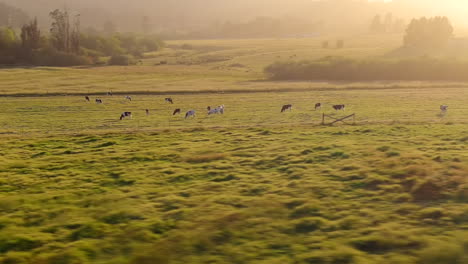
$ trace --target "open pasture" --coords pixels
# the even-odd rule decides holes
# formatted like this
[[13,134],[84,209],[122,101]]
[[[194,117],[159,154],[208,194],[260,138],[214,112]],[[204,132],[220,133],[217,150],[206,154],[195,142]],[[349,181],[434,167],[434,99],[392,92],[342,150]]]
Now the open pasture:
[[[141,131],[200,128],[277,127],[293,125],[316,126],[321,123],[322,113],[339,116],[356,113],[356,125],[373,124],[421,124],[425,123],[444,124],[468,124],[468,97],[463,88],[416,88],[414,89],[372,89],[340,91],[329,90],[321,91],[298,92],[187,94],[156,96],[140,94],[132,96],[132,101],[127,101],[123,95],[105,96],[91,96],[91,102],[86,102],[82,96],[25,97],[0,97],[0,111],[5,114],[0,116],[1,132],[9,134],[34,133],[71,133],[121,131]],[[225,115],[207,115],[207,106],[215,107],[219,105],[226,105]],[[120,114],[126,111],[133,113],[133,119],[119,120]],[[293,109],[284,113],[279,113],[283,104],[293,104]],[[196,118],[184,119],[185,112],[194,109],[196,113]],[[331,107],[335,104],[346,104],[346,111],[336,111]],[[449,106],[447,114],[442,115],[439,107],[443,104]],[[318,102],[323,104],[322,109],[315,111],[313,106]],[[164,97],[173,97],[174,104],[165,102]],[[172,112],[179,107],[183,113],[173,116]],[[94,98],[103,99],[103,104],[95,104]],[[145,109],[149,109],[150,115],[146,116]]]
[[[444,264],[449,263],[466,264],[468,217],[468,133],[468,95],[465,83],[380,82],[370,83],[342,83],[276,82],[264,81],[263,67],[277,60],[315,59],[325,56],[379,56],[398,46],[398,38],[346,40],[345,49],[320,49],[321,39],[191,41],[170,41],[168,48],[157,54],[148,54],[142,66],[74,68],[20,68],[0,70],[0,234],[0,264],[143,264],[214,263],[257,264]],[[322,113],[338,117],[356,113],[355,125],[320,126]],[[207,116],[206,106],[226,105],[225,115]],[[332,109],[333,104],[346,104],[346,110],[337,112]],[[133,119],[118,120],[122,112],[132,112]],[[196,117],[184,120],[185,111],[196,110]],[[293,110],[279,113],[284,104],[293,104]],[[447,113],[441,116],[440,105],[449,105]],[[176,107],[182,110],[181,115],[171,116]],[[317,102],[324,104],[320,111],[313,110]],[[166,96],[174,99],[174,104],[165,103]],[[104,104],[95,104],[94,98],[101,98]],[[91,102],[85,102],[85,95],[91,96]],[[114,96],[104,95],[113,90]]]

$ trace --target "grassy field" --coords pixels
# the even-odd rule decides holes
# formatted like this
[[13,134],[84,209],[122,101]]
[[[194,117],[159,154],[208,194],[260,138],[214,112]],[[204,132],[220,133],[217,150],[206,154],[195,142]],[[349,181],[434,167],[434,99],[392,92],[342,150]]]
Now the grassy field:
[[[340,83],[264,82],[263,67],[278,59],[316,58],[341,53],[347,56],[378,56],[397,46],[397,41],[393,38],[365,44],[369,39],[349,40],[345,50],[324,50],[319,47],[322,40],[268,40],[182,41],[169,43],[169,48],[144,60],[144,65],[128,67],[0,69],[0,246],[0,263],[79,264],[216,263],[372,264],[468,264],[468,258],[468,89],[465,83]],[[322,112],[337,117],[356,113],[355,123],[351,125],[320,126]],[[198,111],[195,119],[184,120],[183,115],[171,116],[175,108]],[[226,106],[225,115],[206,116],[206,106]],[[85,102],[84,93],[103,99],[103,105]],[[133,120],[117,120],[123,111],[133,111]],[[346,112],[334,112],[332,104],[347,104]],[[293,111],[280,114],[281,105],[291,103]],[[438,107],[442,104],[450,105],[448,113],[442,116]],[[316,101],[325,104],[322,110],[314,111]],[[175,100],[173,105],[163,102],[168,95]],[[161,60],[167,60],[169,65],[154,66]],[[103,95],[110,90],[114,91],[114,96]],[[131,103],[123,95],[132,95]],[[144,109],[150,109],[150,115],[146,117]]]

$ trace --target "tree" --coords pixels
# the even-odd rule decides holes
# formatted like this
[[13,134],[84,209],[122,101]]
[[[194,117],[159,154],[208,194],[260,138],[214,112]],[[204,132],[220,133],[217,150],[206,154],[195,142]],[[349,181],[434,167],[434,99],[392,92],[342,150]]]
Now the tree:
[[404,46],[408,47],[427,48],[439,48],[444,46],[453,35],[453,28],[448,18],[446,17],[437,17],[429,18],[423,17],[419,19],[413,19],[406,29],[406,33],[404,37]]
[[22,26],[21,31],[21,41],[22,47],[24,50],[31,51],[39,48],[40,47],[41,37],[41,33],[38,27],[37,19],[35,18],[34,20],[29,22],[29,23]]
[[68,12],[66,10],[62,11],[57,9],[49,14],[52,20],[53,20],[50,31],[51,35],[51,40],[54,47],[59,51],[69,52],[71,47],[70,40],[70,25]]
[[391,13],[387,13],[384,20],[383,27],[383,31],[386,33],[391,32],[393,24],[393,14]]
[[370,30],[373,33],[382,33],[382,29],[384,28],[384,23],[383,25],[381,17],[380,15],[376,15],[373,19],[371,23]]
[[17,38],[15,33],[13,29],[9,28],[0,28],[0,51],[9,50],[13,48],[17,42]]
[[72,32],[71,31],[70,41],[71,49],[72,53],[79,54],[80,52],[80,41],[81,37],[80,28],[80,16],[79,14],[75,16],[75,19]]

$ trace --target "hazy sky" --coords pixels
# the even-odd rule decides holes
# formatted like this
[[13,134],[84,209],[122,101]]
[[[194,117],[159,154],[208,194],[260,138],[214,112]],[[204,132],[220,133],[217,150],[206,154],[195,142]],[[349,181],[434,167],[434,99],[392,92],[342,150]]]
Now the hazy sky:
[[216,21],[227,21],[246,20],[261,16],[271,16],[275,17],[286,16],[294,16],[314,20],[321,20],[325,17],[335,21],[343,20],[347,24],[346,17],[349,21],[370,19],[374,14],[391,12],[397,17],[405,18],[407,20],[413,17],[441,15],[448,16],[454,24],[468,26],[468,0],[371,0],[376,3],[371,7],[362,8],[367,0],[326,0],[326,2],[331,3],[333,7],[322,11],[323,5],[314,5],[318,0],[130,0],[0,0],[0,2],[5,2],[23,8],[33,15],[45,18],[50,10],[63,7],[80,12],[84,10],[89,14],[106,19],[111,16],[115,19],[125,20],[125,18],[145,15],[151,17],[160,24],[166,21],[183,21],[182,24],[199,24]]

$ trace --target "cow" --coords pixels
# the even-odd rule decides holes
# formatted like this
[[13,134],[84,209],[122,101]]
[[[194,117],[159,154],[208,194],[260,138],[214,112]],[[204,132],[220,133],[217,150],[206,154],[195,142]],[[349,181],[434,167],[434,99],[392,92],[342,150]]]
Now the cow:
[[147,116],[150,114],[149,109],[146,109],[145,111]]
[[132,119],[132,113],[130,112],[123,112],[120,117],[120,120],[122,120],[127,117],[130,117],[128,118]]
[[132,101],[132,98],[129,96],[125,96],[125,99],[131,101]]
[[341,110],[345,110],[345,105],[343,104],[339,105],[333,105],[333,109],[337,110],[335,111]]
[[195,115],[195,110],[191,110],[187,112],[185,116],[185,120],[186,119],[190,117],[193,117],[194,119]]
[[208,106],[207,109],[207,111],[210,111],[211,110],[211,106]]
[[215,108],[212,108],[214,109],[209,108],[208,113],[208,115],[217,114],[224,114],[224,105],[220,105],[222,106],[219,106]]
[[181,109],[175,109],[173,113],[173,115],[180,114],[181,113]]
[[109,96],[113,96],[113,95],[112,91],[108,91],[110,92],[107,92],[108,97]]
[[89,96],[85,96],[85,100],[88,102],[90,102],[90,100]]
[[286,104],[288,105],[283,105],[282,110],[281,108],[281,113],[286,112],[284,111],[288,110],[292,111],[292,105],[290,104]]
[[320,109],[321,109],[322,105],[321,103],[316,103],[315,106],[315,110]]
[[165,102],[167,102],[173,104],[173,102],[172,98],[165,98]]
[[104,102],[100,99],[95,99],[95,101],[97,104],[101,104]]
[[446,112],[448,110],[448,106],[446,105],[442,105],[441,104],[440,109],[442,112]]

